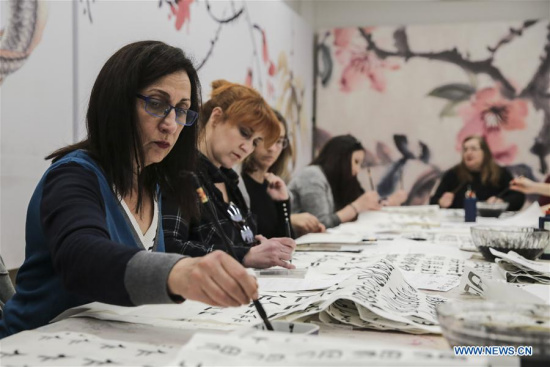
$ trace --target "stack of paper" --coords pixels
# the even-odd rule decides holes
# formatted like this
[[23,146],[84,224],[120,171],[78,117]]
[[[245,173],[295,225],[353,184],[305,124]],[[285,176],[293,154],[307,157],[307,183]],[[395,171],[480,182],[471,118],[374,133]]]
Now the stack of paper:
[[[339,283],[320,291],[270,292],[262,292],[260,300],[270,319],[285,319],[289,321],[299,320],[307,316],[319,314],[328,322],[343,323],[365,328],[384,330],[399,330],[410,333],[440,333],[435,311],[435,306],[447,300],[443,298],[422,293],[408,283],[398,268],[387,260],[383,259],[365,266],[361,269],[348,273],[349,277],[342,276]],[[87,305],[88,310],[77,316],[146,324],[185,329],[230,329],[260,323],[261,320],[253,304],[236,308],[222,308],[210,306],[197,302],[187,301],[180,305],[151,305],[129,308],[109,306],[103,309],[100,304]],[[305,279],[295,279],[301,283]]]
[[364,241],[363,235],[351,234],[325,233],[311,233],[296,239],[297,246],[296,251],[308,251],[343,252],[360,252],[371,243]]
[[545,284],[550,284],[550,263],[540,262],[528,260],[522,256],[513,251],[507,253],[503,253],[490,248],[492,254],[497,257],[496,261],[502,269],[508,282],[516,282],[520,281]]

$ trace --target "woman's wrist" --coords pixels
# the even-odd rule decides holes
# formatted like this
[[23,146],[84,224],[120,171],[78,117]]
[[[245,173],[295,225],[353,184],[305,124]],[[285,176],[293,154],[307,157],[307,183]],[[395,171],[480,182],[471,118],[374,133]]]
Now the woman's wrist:
[[353,202],[348,205],[354,210],[354,211],[357,217],[359,215],[359,211],[357,207],[355,206]]
[[538,190],[536,190],[538,194],[546,196],[550,196],[550,184],[544,182],[540,182],[539,184],[538,182]]

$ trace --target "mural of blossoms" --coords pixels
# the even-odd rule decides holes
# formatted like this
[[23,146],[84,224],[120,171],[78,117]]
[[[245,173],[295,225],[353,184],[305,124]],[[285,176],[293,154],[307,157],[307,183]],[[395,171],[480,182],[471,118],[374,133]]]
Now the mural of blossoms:
[[[403,182],[409,193],[408,204],[426,203],[432,189],[442,172],[459,162],[461,142],[468,135],[477,134],[485,137],[498,163],[509,168],[513,174],[521,174],[539,180],[549,173],[550,136],[550,24],[546,21],[527,20],[507,23],[456,24],[394,27],[358,27],[320,31],[317,35],[316,56],[317,60],[316,145],[321,146],[330,136],[347,133],[357,136],[368,150],[364,165],[370,167],[380,195],[390,194]],[[368,181],[363,172],[359,177],[367,189]]]
[[271,105],[279,110],[289,122],[290,140],[296,154],[289,169],[305,165],[311,160],[311,117],[313,93],[313,76],[311,72],[313,35],[312,29],[282,2],[185,0],[134,1],[131,2],[117,1],[102,2],[90,0],[79,0],[78,11],[78,59],[79,67],[78,90],[83,102],[80,108],[80,120],[83,121],[84,101],[100,68],[108,56],[124,44],[134,41],[148,39],[157,39],[181,48],[194,59],[203,88],[203,101],[208,100],[211,89],[210,84],[213,80],[224,79],[251,86],[258,90]]

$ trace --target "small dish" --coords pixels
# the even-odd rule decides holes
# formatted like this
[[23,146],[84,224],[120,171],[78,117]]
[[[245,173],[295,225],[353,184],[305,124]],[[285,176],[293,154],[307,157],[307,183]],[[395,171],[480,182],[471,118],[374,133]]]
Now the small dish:
[[476,205],[479,216],[484,217],[499,217],[508,207],[510,203],[503,202],[488,203],[484,201],[480,201],[482,202],[477,202],[477,205]]

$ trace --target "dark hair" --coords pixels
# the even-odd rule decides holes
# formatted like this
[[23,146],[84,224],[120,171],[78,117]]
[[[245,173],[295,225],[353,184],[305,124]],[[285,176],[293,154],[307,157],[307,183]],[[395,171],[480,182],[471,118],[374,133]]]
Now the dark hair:
[[[281,153],[275,162],[269,167],[268,172],[274,173],[274,174],[283,178],[288,175],[287,169],[287,165],[289,160],[292,156],[292,148],[289,143],[286,148],[282,149]],[[249,174],[257,170],[257,166],[252,154],[243,160],[242,167],[242,172]],[[288,140],[288,126],[286,121],[279,111],[272,108],[273,112],[279,121],[284,127],[285,133],[284,138]]]
[[351,157],[355,151],[365,150],[361,143],[354,137],[348,134],[334,137],[327,142],[321,150],[319,154],[309,165],[319,165],[326,176],[331,188],[335,202],[336,212],[356,199],[365,192],[359,182],[357,177],[352,175],[351,166]]
[[[81,142],[59,149],[45,158],[57,160],[76,149],[84,149],[97,161],[102,168],[109,183],[114,187],[115,193],[123,197],[129,194],[134,189],[133,170],[134,166],[144,167],[145,158],[142,146],[140,130],[138,126],[137,103],[136,94],[163,77],[176,72],[186,71],[191,83],[191,110],[199,112],[201,103],[201,88],[197,73],[192,62],[180,48],[173,47],[159,41],[141,41],[124,46],[109,58],[99,73],[91,92],[86,118],[88,137]],[[190,217],[199,214],[192,182],[183,173],[195,170],[197,155],[197,124],[184,128],[170,153],[161,162],[150,165],[140,170],[137,182],[138,200],[138,208],[141,208],[143,192],[154,194],[157,184],[184,208]]]
[[256,131],[265,132],[264,141],[268,146],[274,143],[279,138],[279,124],[276,117],[269,106],[259,93],[252,88],[239,84],[220,79],[212,82],[212,86],[211,99],[203,104],[199,117],[199,121],[201,125],[201,134],[203,134],[214,108],[218,107],[222,108],[224,121],[228,121],[233,124],[239,124],[250,128]]
[[[463,148],[465,143],[471,140],[477,140],[484,155],[480,171],[481,181],[483,185],[491,185],[498,188],[501,172],[499,167],[496,163],[486,141],[482,136],[473,135],[465,138],[462,144]],[[456,171],[460,183],[467,183],[473,181],[473,176],[466,166],[463,159],[462,159],[460,163],[454,167]]]

